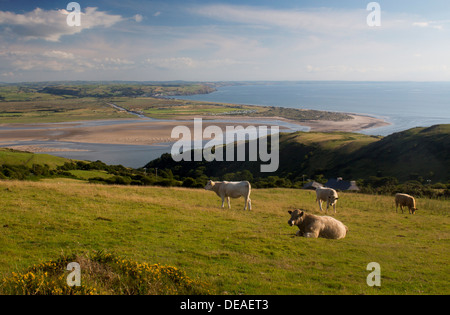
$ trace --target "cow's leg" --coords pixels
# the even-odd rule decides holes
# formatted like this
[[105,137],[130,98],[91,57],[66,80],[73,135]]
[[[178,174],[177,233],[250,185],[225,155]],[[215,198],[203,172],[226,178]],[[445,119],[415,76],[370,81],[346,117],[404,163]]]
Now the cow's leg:
[[335,215],[336,213],[336,202],[333,206],[334,210]]
[[250,196],[250,193],[249,193],[245,196],[244,197],[245,201],[244,210],[248,209],[247,208],[247,206],[250,211],[251,209],[251,200],[249,196]]
[[220,207],[224,208],[224,203],[225,199],[226,198],[222,197],[222,206]]
[[231,209],[230,201],[230,197],[227,197],[228,208]]
[[319,234],[318,231],[310,231],[305,233],[304,232],[304,237],[311,238],[318,238]]
[[319,206],[321,212],[323,212],[322,205],[322,201],[323,200],[317,199]]

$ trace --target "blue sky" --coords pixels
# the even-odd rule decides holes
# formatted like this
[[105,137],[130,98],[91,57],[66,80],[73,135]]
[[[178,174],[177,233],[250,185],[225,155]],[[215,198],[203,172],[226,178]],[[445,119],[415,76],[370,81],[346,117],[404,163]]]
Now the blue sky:
[[273,0],[233,1],[170,1],[114,0],[78,1],[81,7],[81,26],[68,26],[66,6],[71,1],[26,1],[0,0],[0,82],[14,82],[54,80],[134,80],[138,81],[161,80],[215,81],[230,80],[337,80],[372,81],[388,80],[427,81],[450,81],[450,0],[416,1],[377,1],[381,8],[381,26],[367,26],[367,16],[371,13],[365,9],[370,1],[351,0],[343,1],[277,1]]

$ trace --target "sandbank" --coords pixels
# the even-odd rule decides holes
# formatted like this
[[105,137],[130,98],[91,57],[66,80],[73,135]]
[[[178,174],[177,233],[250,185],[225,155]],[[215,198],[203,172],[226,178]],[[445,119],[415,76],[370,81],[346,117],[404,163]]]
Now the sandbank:
[[[87,143],[113,144],[151,145],[176,141],[179,139],[171,137],[172,130],[177,126],[187,126],[193,135],[194,120],[192,116],[192,120],[179,120],[164,121],[143,119],[128,123],[97,125],[93,124],[85,125],[81,122],[75,122],[64,124],[34,124],[31,129],[29,124],[0,124],[0,142],[39,141],[57,141]],[[356,114],[350,114],[354,119],[342,121],[296,121],[278,117],[232,117],[228,116],[218,117],[205,116],[196,118],[203,118],[202,125],[203,129],[211,125],[218,126],[225,132],[227,126],[252,126],[267,125],[280,126],[280,131],[290,131],[288,127],[280,122],[287,122],[291,124],[310,128],[310,131],[325,132],[342,131],[355,132],[370,128],[381,127],[389,124],[380,119],[368,116]],[[29,146],[27,151],[38,152],[44,149],[39,146]]]

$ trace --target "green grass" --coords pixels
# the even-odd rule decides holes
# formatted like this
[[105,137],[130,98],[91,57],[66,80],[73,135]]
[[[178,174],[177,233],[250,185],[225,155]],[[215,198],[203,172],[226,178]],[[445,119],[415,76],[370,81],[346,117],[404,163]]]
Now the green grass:
[[104,101],[93,98],[71,99],[61,99],[55,97],[43,100],[4,102],[0,102],[0,123],[46,123],[65,122],[86,120],[132,118],[130,114],[124,113],[117,110],[106,104]]
[[114,98],[112,102],[126,109],[130,110],[143,112],[147,116],[156,119],[186,119],[187,117],[200,116],[229,115],[234,113],[239,114],[248,111],[264,111],[264,107],[216,103],[170,99],[165,99],[148,97],[132,98],[125,98]]
[[95,84],[65,85],[64,84],[47,86],[38,83],[34,86],[0,86],[0,123],[44,123],[65,122],[85,120],[132,118],[130,114],[115,109],[107,104],[111,101],[129,110],[142,112],[149,117],[157,119],[184,119],[194,116],[213,116],[222,115],[262,117],[282,117],[298,121],[315,120],[326,120],[339,121],[351,119],[347,114],[313,110],[230,104],[192,101],[186,100],[167,99],[151,96],[161,96],[186,95],[211,92],[213,88],[200,84],[163,85],[159,86],[128,84],[107,85]]
[[[449,264],[450,226],[449,201],[417,199],[419,210],[416,215],[396,213],[392,197],[341,193],[335,217],[348,226],[350,231],[346,238],[341,240],[311,239],[295,237],[296,228],[288,226],[288,210],[299,207],[311,213],[318,213],[314,192],[288,189],[264,189],[252,191],[252,211],[243,211],[243,199],[232,200],[232,209],[219,209],[220,200],[214,193],[198,189],[108,186],[66,182],[30,182],[4,181],[0,184],[1,209],[0,214],[0,272],[5,277],[40,262],[54,259],[64,252],[107,251],[134,261],[170,265],[184,270],[189,277],[207,283],[220,294],[449,294],[450,269]],[[381,287],[370,287],[366,285],[367,265],[370,261],[381,264]]]
[[22,165],[30,167],[34,164],[42,165],[47,164],[52,169],[56,168],[56,166],[60,166],[67,162],[71,160],[64,158],[50,155],[46,154],[37,154],[29,152],[19,151],[11,149],[4,148],[0,148],[0,165]]
[[103,178],[105,179],[113,177],[115,175],[109,174],[105,171],[97,170],[69,170],[68,172],[75,176],[79,179],[83,180],[87,180],[91,178]]

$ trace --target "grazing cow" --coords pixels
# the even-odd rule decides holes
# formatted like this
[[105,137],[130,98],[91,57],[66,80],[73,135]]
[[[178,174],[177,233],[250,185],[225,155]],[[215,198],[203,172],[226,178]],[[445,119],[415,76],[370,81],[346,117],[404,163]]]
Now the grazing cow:
[[222,208],[224,208],[224,202],[226,197],[229,210],[231,207],[230,202],[230,198],[238,198],[242,196],[245,198],[245,203],[244,210],[247,210],[247,204],[250,211],[251,209],[251,198],[250,200],[251,186],[248,181],[235,182],[221,181],[223,182],[209,180],[207,184],[204,188],[207,190],[211,190],[215,192],[222,200]]
[[287,223],[291,226],[296,225],[299,229],[296,234],[298,236],[302,236],[310,238],[316,238],[320,237],[330,239],[341,239],[345,237],[349,229],[341,222],[329,216],[318,216],[310,214],[306,214],[303,210],[297,209],[293,211],[287,211],[292,216]]
[[410,215],[411,214],[415,214],[416,209],[417,210],[414,197],[410,196],[411,195],[401,193],[397,193],[395,196],[396,212],[398,212],[398,207],[399,205],[403,214],[403,206],[408,207]]
[[322,201],[323,201],[327,202],[327,206],[326,211],[327,212],[330,205],[334,207],[334,211],[336,214],[336,204],[338,199],[338,195],[336,191],[334,189],[330,188],[322,187],[318,187],[320,188],[316,188],[316,201],[318,202],[320,210],[323,211],[322,206]]

